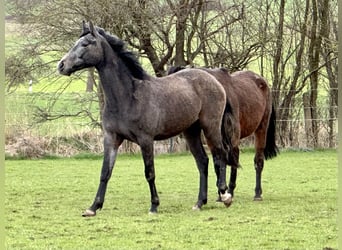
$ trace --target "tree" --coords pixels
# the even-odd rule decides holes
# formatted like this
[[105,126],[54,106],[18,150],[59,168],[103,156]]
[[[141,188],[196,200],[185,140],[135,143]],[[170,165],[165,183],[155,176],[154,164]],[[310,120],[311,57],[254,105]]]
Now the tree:
[[[169,1],[162,3],[156,0],[152,1],[108,1],[104,0],[86,1],[79,0],[70,2],[61,0],[53,1],[9,1],[11,5],[10,12],[22,26],[22,31],[28,39],[23,42],[22,47],[25,52],[24,54],[37,59],[37,63],[30,63],[25,70],[18,70],[9,57],[6,62],[9,88],[26,80],[23,76],[29,76],[28,72],[40,78],[50,77],[55,70],[55,66],[59,58],[70,47],[72,42],[79,32],[81,20],[91,20],[99,26],[111,33],[116,34],[126,41],[128,45],[137,50],[141,57],[146,57],[152,66],[155,75],[160,76],[165,75],[166,66],[177,58],[176,62],[182,64],[193,61],[201,52],[206,40],[199,40],[199,45],[193,49],[191,45],[195,40],[197,32],[209,38],[222,30],[223,26],[213,30],[211,26],[200,26],[197,22],[203,23],[207,11],[205,1]],[[95,77],[91,68],[88,72],[87,91],[92,90],[95,83]],[[42,54],[55,54],[49,62],[41,59]],[[206,28],[206,30],[190,29],[189,22],[193,23],[193,27]],[[206,23],[215,23],[217,16]],[[99,98],[100,107],[103,107],[103,99]],[[199,13],[202,13],[202,20],[199,20]],[[172,54],[176,46],[176,55]],[[38,69],[45,69],[41,73]],[[176,37],[171,37],[173,32]],[[100,92],[99,97],[104,96]],[[98,93],[102,90],[97,88]]]
[[[184,65],[214,67],[225,67],[232,71],[247,69],[258,71],[272,84],[274,104],[277,110],[279,138],[282,146],[294,144],[296,132],[302,125],[292,122],[293,119],[302,119],[304,113],[303,106],[303,93],[308,92],[310,114],[307,118],[310,131],[308,145],[312,140],[314,148],[319,146],[318,136],[320,113],[318,108],[320,104],[319,91],[323,90],[325,81],[329,92],[329,128],[331,147],[335,133],[337,98],[337,1],[297,0],[290,1],[280,0],[243,1],[239,0],[221,1],[199,0],[140,0],[136,1],[124,0],[78,0],[74,1],[54,0],[7,0],[7,13],[12,15],[21,26],[24,35],[19,48],[6,55],[6,83],[9,90],[29,80],[47,78],[52,81],[56,79],[55,66],[60,57],[68,50],[80,31],[81,20],[90,20],[107,31],[122,38],[130,49],[135,51],[148,72],[157,76],[163,76],[170,65]],[[95,90],[101,111],[105,101],[95,71],[89,69],[86,78],[81,75],[73,76],[83,79],[88,91]],[[49,107],[44,114],[47,119],[52,115],[53,108]]]
[[334,8],[330,8],[331,1],[326,0],[322,2],[321,11],[321,16],[322,22],[321,26],[322,48],[321,55],[326,68],[327,76],[329,83],[329,106],[330,106],[328,119],[329,121],[329,147],[334,147],[333,143],[335,135],[335,129],[334,122],[337,118],[338,94],[338,87],[337,74],[338,70],[337,59],[337,45],[335,41],[337,41],[337,23],[336,16],[334,13]]
[[[314,147],[317,147],[319,143],[318,138],[319,128],[319,124],[318,122],[319,118],[317,101],[318,97],[320,71],[325,65],[327,72],[330,85],[332,89],[331,106],[337,106],[337,96],[333,89],[337,90],[336,78],[332,72],[333,70],[331,61],[336,60],[336,56],[333,60],[330,54],[334,53],[331,50],[327,53],[329,46],[327,43],[324,49],[323,44],[329,37],[330,30],[328,19],[329,21],[329,14],[330,10],[329,5],[330,1],[328,0],[320,1],[312,0],[312,23],[310,33],[310,41],[308,53],[309,69],[310,89],[309,98],[310,96],[311,119],[311,134]],[[335,117],[330,108],[330,116]],[[330,130],[333,130],[331,123],[330,126]],[[323,55],[323,59],[322,61],[321,55]]]
[[[281,144],[285,147],[287,140],[292,138],[291,132],[293,131],[289,122],[291,119],[291,107],[295,107],[295,99],[296,95],[300,94],[305,86],[305,81],[300,82],[300,77],[304,75],[303,60],[307,31],[307,27],[309,8],[309,0],[306,0],[303,19],[301,20],[292,19],[292,24],[287,32],[292,35],[285,40],[283,36],[285,20],[284,21],[285,5],[285,1],[281,1],[279,8],[280,8],[279,23],[278,21],[277,31],[276,50],[273,63],[273,85],[275,105],[279,107],[278,112],[278,116],[281,121],[278,127],[279,131]],[[295,63],[290,76],[288,76],[286,70],[288,70],[292,62],[294,56]],[[292,28],[298,22],[300,27],[299,32],[298,32]],[[294,17],[298,16],[296,12]],[[288,131],[291,131],[289,136]]]
[[310,76],[309,74],[310,82],[310,92],[309,96],[310,98],[311,120],[312,118],[311,127],[311,132],[313,140],[314,147],[317,147],[318,143],[318,129],[317,120],[318,116],[317,111],[317,105],[318,83],[318,79],[319,55],[321,42],[321,38],[318,35],[318,8],[316,0],[312,0],[312,8],[311,6],[312,14],[312,23],[310,33],[310,41],[308,55],[309,66]]

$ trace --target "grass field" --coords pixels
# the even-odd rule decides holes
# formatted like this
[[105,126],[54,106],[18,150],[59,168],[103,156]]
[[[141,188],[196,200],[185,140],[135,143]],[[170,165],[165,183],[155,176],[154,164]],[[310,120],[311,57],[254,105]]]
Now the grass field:
[[252,163],[253,155],[250,151],[242,152],[241,157],[242,168],[239,172],[235,200],[230,209],[215,203],[216,193],[214,171],[210,164],[208,204],[199,212],[195,212],[190,209],[196,200],[198,188],[198,173],[191,156],[187,154],[177,155],[163,155],[156,157],[157,186],[161,201],[158,215],[148,215],[150,200],[148,186],[144,178],[142,160],[140,156],[120,155],[117,160],[116,167],[109,185],[104,207],[94,218],[83,218],[80,213],[92,203],[98,185],[101,163],[101,158],[92,157],[33,160],[6,160],[6,198],[5,202],[6,216],[6,249],[235,249],[337,249],[337,153],[333,150],[309,152],[283,152],[273,160],[266,162],[263,177],[264,202],[252,202],[255,176]]

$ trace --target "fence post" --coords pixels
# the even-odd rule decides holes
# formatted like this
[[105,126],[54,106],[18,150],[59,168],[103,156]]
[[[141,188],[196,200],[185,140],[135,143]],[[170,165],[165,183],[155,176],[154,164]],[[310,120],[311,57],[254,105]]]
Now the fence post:
[[32,80],[30,80],[29,83],[29,87],[28,90],[30,94],[32,91]]

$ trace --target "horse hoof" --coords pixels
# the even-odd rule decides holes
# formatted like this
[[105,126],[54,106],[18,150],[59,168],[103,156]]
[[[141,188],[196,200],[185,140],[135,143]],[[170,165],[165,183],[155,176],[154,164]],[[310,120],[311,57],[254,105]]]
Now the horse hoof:
[[254,197],[254,201],[262,201],[264,199],[261,197]]
[[222,203],[224,203],[224,204],[227,208],[231,206],[229,205],[231,205],[233,201],[232,198],[230,198]]
[[96,211],[93,211],[89,209],[88,209],[81,215],[84,217],[91,217],[96,215]]
[[152,215],[156,215],[157,213],[157,207],[156,206],[152,206],[149,211],[149,214]]
[[192,208],[193,211],[200,211],[201,209],[201,207],[197,204],[195,204]]
[[151,215],[157,215],[158,214],[157,211],[152,211],[150,210],[148,214]]
[[232,204],[233,198],[232,200],[232,195],[229,193],[225,192],[225,193],[220,195],[221,200],[227,208],[228,207]]

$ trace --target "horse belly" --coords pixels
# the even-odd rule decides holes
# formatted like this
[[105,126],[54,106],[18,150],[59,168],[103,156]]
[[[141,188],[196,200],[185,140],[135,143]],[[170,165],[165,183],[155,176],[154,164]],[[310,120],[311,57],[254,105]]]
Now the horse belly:
[[188,128],[194,123],[198,120],[198,114],[194,113],[190,113],[184,112],[183,108],[183,112],[177,113],[177,110],[173,110],[173,112],[169,112],[164,114],[163,118],[159,121],[158,128],[159,126],[159,133],[154,137],[158,140],[166,139],[179,134]]
[[[247,137],[255,132],[256,130],[259,126],[263,118],[265,110],[266,105],[266,101],[262,98],[258,98],[259,97],[257,95],[253,101],[249,100],[248,102],[243,102],[241,98],[239,106],[240,110],[239,114],[240,118],[240,128],[241,132],[240,137],[241,139]],[[247,99],[242,99],[245,100]]]
[[251,135],[255,132],[258,127],[260,123],[260,120],[250,122],[252,121],[249,119],[242,119],[244,118],[240,119],[240,139],[245,138]]
[[184,98],[177,98],[177,102],[175,100],[163,109],[161,109],[159,114],[154,116],[157,122],[155,126],[155,133],[156,131],[155,139],[158,140],[166,139],[179,134],[188,128],[199,119],[200,107],[200,102],[196,101],[196,98],[191,99],[182,97]]

